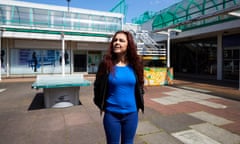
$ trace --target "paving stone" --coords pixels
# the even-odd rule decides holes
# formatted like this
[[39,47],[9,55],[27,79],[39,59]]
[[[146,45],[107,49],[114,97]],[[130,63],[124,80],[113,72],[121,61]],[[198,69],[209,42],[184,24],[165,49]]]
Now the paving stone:
[[215,97],[209,94],[197,92],[190,90],[188,90],[176,88],[169,87],[175,90],[174,91],[168,92],[165,93],[172,96],[184,96],[182,97],[186,96],[190,98],[203,99],[207,99]]
[[197,103],[210,107],[218,109],[223,109],[227,108],[227,106],[220,104],[208,101],[204,100],[199,100],[201,101],[195,101],[193,102]]
[[199,92],[208,93],[212,91],[196,88],[184,86],[181,86],[181,88],[188,90],[191,90],[197,92]]
[[213,108],[219,108],[223,109],[227,107],[227,106],[220,104],[208,101],[207,100],[214,97],[210,95],[201,93],[202,94],[200,94],[196,92],[189,91],[183,90],[182,89],[181,93],[179,89],[173,92],[166,92],[169,96],[158,98],[154,98],[150,99],[158,103],[165,105],[169,105],[176,104],[182,102],[189,101],[204,105]]
[[65,138],[66,136],[65,140],[69,142],[65,144],[100,144],[105,144],[106,139],[103,127],[101,127],[100,128],[99,123],[87,123],[83,124],[74,126],[68,126],[66,129]]
[[137,131],[137,135],[144,135],[154,133],[162,131],[161,130],[150,122],[148,121],[140,121],[138,125]]
[[64,114],[64,119],[67,126],[81,125],[82,124],[88,123],[92,123],[93,121],[90,116],[90,115],[85,112],[80,113],[78,112],[70,112],[72,113],[68,113]]
[[223,125],[228,124],[233,122],[231,121],[226,119],[215,115],[213,114],[208,113],[203,111],[199,112],[189,113],[189,115],[194,116],[192,117],[198,118],[204,121],[217,125]]
[[145,140],[145,144],[182,144],[182,142],[181,142],[165,132],[156,132],[158,133],[154,133],[146,135],[140,136],[141,140],[142,138],[144,142]]
[[0,93],[5,91],[7,89],[0,89]]
[[225,144],[240,144],[240,136],[232,133],[224,129],[220,128],[208,123],[202,123],[204,124],[200,124],[189,126],[192,128],[214,139],[219,141],[220,143]]
[[64,129],[60,129],[62,130],[52,131],[53,130],[45,131],[40,131],[36,130],[32,131],[29,135],[29,139],[31,139],[31,142],[29,143],[24,143],[27,144],[65,144],[67,143],[67,139],[65,139],[69,136],[67,136]]
[[183,131],[181,131],[176,133],[172,133],[173,136],[177,138],[185,144],[222,144],[218,142],[197,131],[192,129],[189,130]]
[[223,128],[236,134],[240,135],[240,120],[236,121],[233,123],[222,126],[220,127]]
[[169,97],[155,98],[150,99],[158,103],[165,105],[169,105],[179,103],[178,99],[173,99],[173,98],[169,96]]
[[146,108],[146,111],[144,115],[145,119],[149,120],[150,121],[159,128],[164,130],[170,133],[179,131],[188,129],[188,126],[191,125],[202,123],[205,122],[199,119],[198,119],[186,114],[182,114],[168,115],[167,116],[161,115],[156,111],[148,108]]

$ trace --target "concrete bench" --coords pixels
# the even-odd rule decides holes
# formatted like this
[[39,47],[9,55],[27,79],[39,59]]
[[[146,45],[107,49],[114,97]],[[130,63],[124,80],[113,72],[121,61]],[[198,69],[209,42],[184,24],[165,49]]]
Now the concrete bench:
[[35,82],[32,84],[32,88],[37,89],[43,88],[44,98],[44,103],[46,108],[51,108],[49,107],[58,108],[67,107],[75,105],[79,105],[79,95],[80,87],[83,86],[90,86],[91,82],[87,80],[84,79],[83,75],[38,75]]

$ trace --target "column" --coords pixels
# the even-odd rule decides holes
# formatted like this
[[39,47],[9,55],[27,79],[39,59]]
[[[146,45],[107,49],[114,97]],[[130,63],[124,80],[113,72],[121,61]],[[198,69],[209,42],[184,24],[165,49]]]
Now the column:
[[222,57],[223,52],[222,41],[222,35],[220,32],[217,36],[217,80],[222,80],[223,76],[222,75],[223,67],[222,69],[223,59],[223,55]]

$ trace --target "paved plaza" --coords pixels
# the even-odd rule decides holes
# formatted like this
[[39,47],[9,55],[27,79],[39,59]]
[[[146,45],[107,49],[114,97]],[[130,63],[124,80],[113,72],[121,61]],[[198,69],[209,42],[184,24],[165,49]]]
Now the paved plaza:
[[[197,82],[191,82],[175,80],[174,85],[166,86],[152,86],[146,87],[145,102],[145,114],[139,113],[140,120],[135,140],[135,144],[240,144],[240,91],[235,88],[205,84]],[[43,92],[42,89],[37,90],[31,88],[31,84],[34,82],[35,78],[26,78],[22,79],[3,79],[0,83],[0,144],[105,144],[105,137],[102,122],[102,118],[97,108],[93,103],[93,89],[92,85],[87,87],[80,87],[80,97],[81,105],[78,105],[66,108],[44,108]],[[93,81],[95,77],[87,77],[88,80]]]

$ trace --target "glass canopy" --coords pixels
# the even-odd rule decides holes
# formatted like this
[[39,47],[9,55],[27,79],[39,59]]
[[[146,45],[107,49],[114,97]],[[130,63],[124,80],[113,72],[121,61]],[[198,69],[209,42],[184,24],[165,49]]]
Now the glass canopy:
[[[223,21],[231,20],[237,17],[235,17],[228,15],[227,10],[240,4],[240,0],[184,0],[168,8],[161,11],[157,13],[153,20],[152,26],[153,30],[159,29],[173,25],[181,22],[188,21],[193,19],[197,20],[188,24],[182,25],[177,28],[182,29],[191,29],[191,28],[220,23]],[[213,16],[209,16],[208,18],[202,20],[198,20],[195,18],[199,18],[202,17],[206,15],[210,15],[213,14]],[[226,11],[226,13],[221,13],[223,14],[219,15],[214,16],[215,13],[221,12],[222,11]]]
[[[0,1],[0,25],[6,28],[11,29],[15,28],[19,30],[20,28],[25,29],[31,29],[36,28],[45,30],[49,30],[49,32],[57,31],[62,30],[74,32],[95,33],[99,33],[103,34],[108,33],[113,33],[118,30],[122,29],[123,21],[123,14],[116,13],[110,12],[102,12],[80,9],[73,9],[73,11],[69,11],[63,10],[59,7],[57,8],[53,6],[44,7],[41,5],[34,4],[31,6],[26,6],[22,3],[18,4],[19,5],[5,3]],[[31,4],[33,3],[28,3]]]

